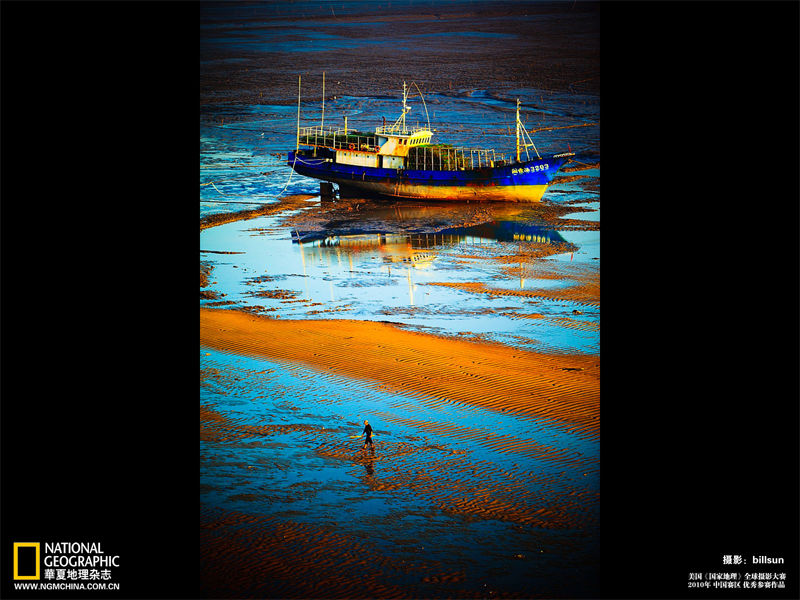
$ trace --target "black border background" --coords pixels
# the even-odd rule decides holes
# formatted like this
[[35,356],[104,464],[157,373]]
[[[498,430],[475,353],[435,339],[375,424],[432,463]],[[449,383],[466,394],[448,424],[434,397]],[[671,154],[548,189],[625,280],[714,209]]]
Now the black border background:
[[[614,598],[800,597],[798,590],[798,398],[799,229],[798,150],[798,3],[602,3],[602,245],[601,508],[603,593]],[[722,564],[723,555],[784,557],[788,581],[786,590],[688,590],[688,573],[738,571]],[[769,570],[749,566],[741,573]]]
[[[112,570],[122,598],[192,598],[198,596],[199,449],[197,404],[199,340],[195,268],[198,262],[197,185],[199,147],[199,5],[191,3],[1,3],[0,8],[2,55],[2,164],[0,198],[2,293],[0,297],[2,436],[2,530],[0,570],[3,597],[37,597],[29,592],[13,592],[11,579],[12,541],[100,541],[105,554],[120,555],[120,568]],[[87,592],[40,592],[39,597],[79,597]]]
[[[601,4],[603,193],[602,276],[602,597],[619,598],[798,597],[798,235],[798,3],[616,3]],[[196,199],[199,116],[199,5],[192,3],[1,3],[2,53],[2,170],[0,174],[0,317],[2,482],[0,572],[3,597],[38,597],[12,591],[10,574],[12,541],[102,541],[105,552],[120,555],[123,566],[115,574],[124,598],[198,598],[197,248]],[[788,589],[758,594],[686,590],[689,571],[721,571],[724,554],[784,556]]]

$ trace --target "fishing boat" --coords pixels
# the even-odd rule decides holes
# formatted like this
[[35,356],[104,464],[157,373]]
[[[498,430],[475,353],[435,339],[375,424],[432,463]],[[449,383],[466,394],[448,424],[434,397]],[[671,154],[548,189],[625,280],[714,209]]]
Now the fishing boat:
[[[394,124],[378,126],[373,133],[347,129],[346,121],[344,129],[324,128],[324,91],[323,96],[323,119],[319,126],[299,127],[299,97],[296,149],[288,153],[288,164],[299,174],[338,185],[340,196],[378,195],[383,197],[431,200],[532,202],[539,202],[559,169],[575,153],[563,152],[542,158],[520,119],[520,100],[516,108],[516,153],[509,156],[497,153],[494,149],[457,147],[447,144],[432,144],[433,132],[428,121],[428,127],[409,127],[405,120],[410,108],[407,103],[409,89],[404,81],[402,112]],[[531,157],[529,148],[533,149],[536,157]]]

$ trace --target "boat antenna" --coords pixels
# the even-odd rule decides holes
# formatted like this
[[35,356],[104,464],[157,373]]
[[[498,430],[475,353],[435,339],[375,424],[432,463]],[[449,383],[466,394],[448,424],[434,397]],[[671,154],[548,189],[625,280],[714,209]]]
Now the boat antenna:
[[405,116],[408,111],[407,100],[407,88],[405,80],[403,86],[403,101],[402,124],[402,133],[405,134],[407,133]]
[[[398,132],[404,135],[408,133],[406,126],[406,114],[410,111],[410,107],[407,105],[408,87],[404,80],[403,87],[403,108],[402,113],[388,130],[392,132]],[[386,132],[386,127],[384,123],[383,131]]]
[[301,79],[301,75],[298,75],[298,102],[297,125],[297,133],[296,154],[299,150],[299,143],[300,135],[299,131],[300,117],[300,97]]
[[426,117],[428,125],[428,130],[430,130],[430,121],[429,116],[422,92],[418,86],[415,82],[411,82],[417,89],[419,93],[421,99],[426,113]]
[[325,131],[324,130],[324,120],[325,98],[325,72],[323,72],[322,87],[322,109],[321,126],[321,130]]

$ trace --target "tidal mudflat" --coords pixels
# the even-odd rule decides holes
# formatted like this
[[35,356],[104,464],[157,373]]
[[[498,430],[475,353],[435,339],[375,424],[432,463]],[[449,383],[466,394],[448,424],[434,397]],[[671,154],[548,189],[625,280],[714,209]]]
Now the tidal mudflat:
[[[202,11],[200,162],[200,426],[202,587],[208,597],[517,597],[592,597],[599,586],[600,302],[600,234],[599,75],[593,51],[597,15],[585,6],[530,7],[525,4],[496,4],[494,10],[453,2],[437,12],[424,3],[380,13],[356,3],[301,5],[293,12],[242,5],[210,5]],[[292,173],[284,158],[295,142],[297,73],[303,74],[302,123],[319,123],[322,70],[327,72],[325,119],[369,128],[397,115],[403,76],[420,84],[436,134],[455,142],[506,148],[518,96],[540,152],[558,151],[566,142],[577,155],[539,205],[385,202],[358,198],[323,203],[317,182]],[[367,419],[375,430],[375,451],[363,451],[357,438]],[[557,64],[547,58],[572,39],[572,53]],[[405,65],[390,57],[398,44],[407,45]]]

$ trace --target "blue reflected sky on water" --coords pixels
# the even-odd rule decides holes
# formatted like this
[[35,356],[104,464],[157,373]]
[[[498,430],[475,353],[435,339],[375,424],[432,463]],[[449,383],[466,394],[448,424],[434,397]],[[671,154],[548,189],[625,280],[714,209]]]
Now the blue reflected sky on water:
[[[265,307],[267,314],[290,318],[338,318],[391,321],[416,329],[450,335],[477,336],[527,348],[593,353],[599,350],[599,307],[550,298],[482,294],[436,284],[483,283],[487,288],[543,292],[560,289],[571,282],[553,278],[550,269],[538,267],[527,258],[521,260],[522,276],[506,274],[503,264],[490,259],[511,255],[532,245],[579,241],[574,250],[541,260],[546,264],[559,262],[574,270],[598,268],[599,232],[560,232],[513,221],[487,226],[445,229],[441,232],[380,232],[337,234],[336,230],[306,235],[306,243],[291,240],[299,234],[281,227],[279,217],[267,217],[213,227],[201,233],[202,258],[215,264],[210,288],[225,291],[224,301],[247,307]],[[562,319],[584,323],[585,327],[565,327]],[[240,254],[217,255],[212,252],[235,252]],[[521,318],[534,313],[544,318]]]

